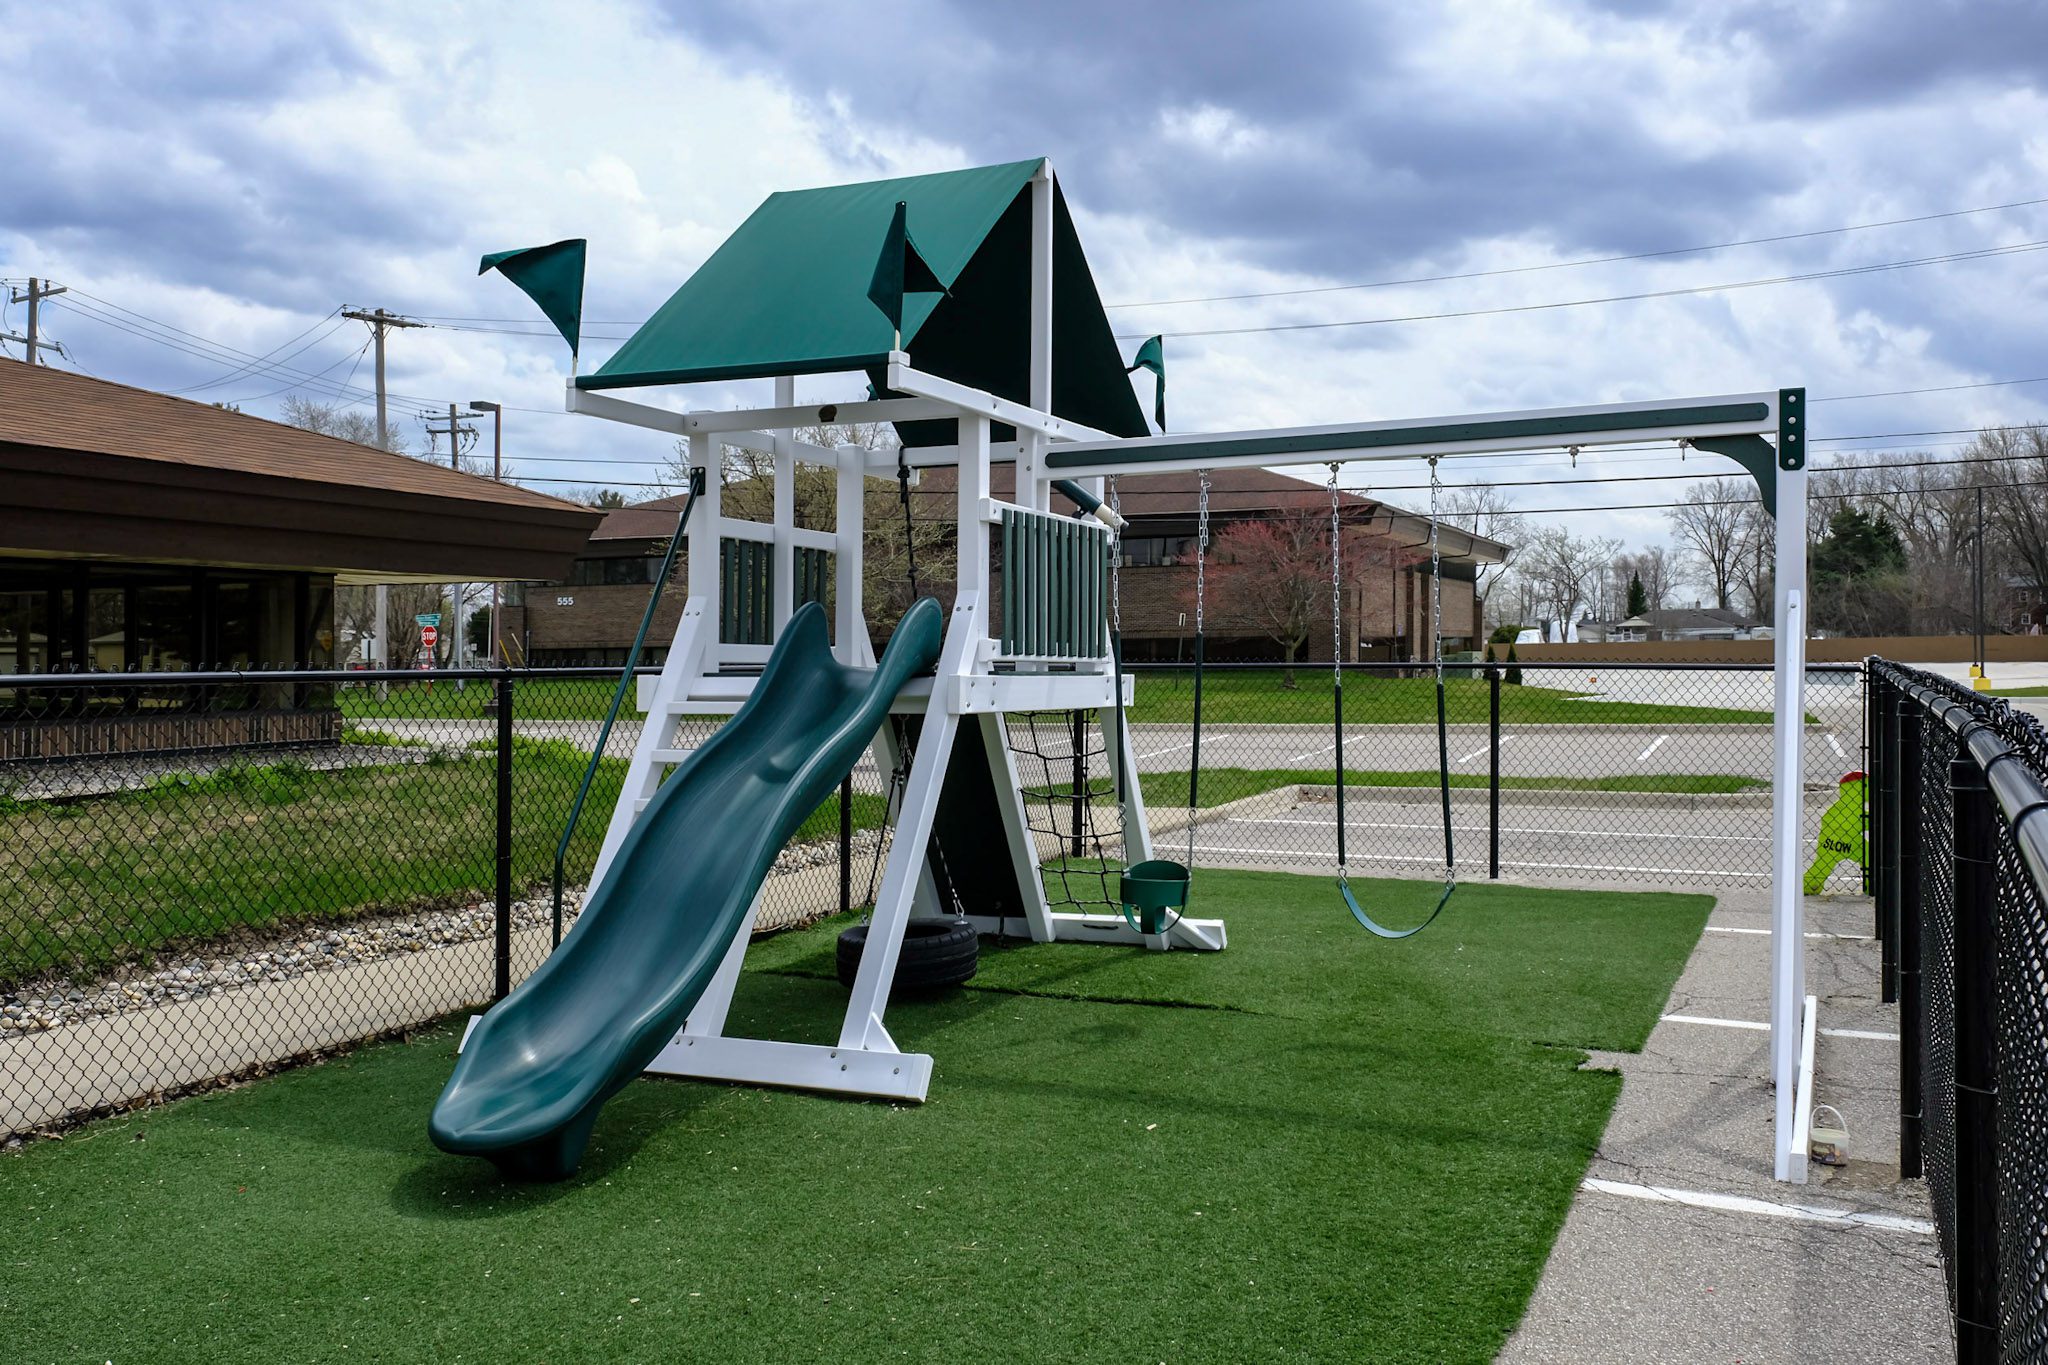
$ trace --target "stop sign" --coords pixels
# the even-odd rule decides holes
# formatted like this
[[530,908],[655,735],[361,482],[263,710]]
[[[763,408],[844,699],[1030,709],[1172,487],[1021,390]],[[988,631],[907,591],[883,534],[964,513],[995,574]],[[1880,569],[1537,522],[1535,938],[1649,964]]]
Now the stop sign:
[[423,645],[430,648],[436,644],[438,639],[438,627],[430,625],[421,627],[421,635]]

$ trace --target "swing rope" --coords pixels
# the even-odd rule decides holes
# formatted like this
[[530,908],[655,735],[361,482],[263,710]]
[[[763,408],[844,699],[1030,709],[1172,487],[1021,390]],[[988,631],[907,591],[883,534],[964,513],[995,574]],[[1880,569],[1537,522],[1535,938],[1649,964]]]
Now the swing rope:
[[1349,883],[1345,804],[1345,768],[1342,687],[1343,620],[1341,592],[1342,533],[1338,462],[1330,463],[1327,483],[1331,508],[1334,729],[1339,892],[1350,913],[1361,926],[1382,939],[1397,940],[1413,936],[1429,926],[1442,911],[1456,889],[1455,866],[1447,750],[1446,699],[1441,637],[1441,562],[1437,520],[1441,490],[1436,458],[1431,458],[1430,541],[1433,592],[1432,621],[1440,797],[1446,875],[1442,891],[1428,918],[1409,928],[1395,931],[1377,923],[1360,904]]

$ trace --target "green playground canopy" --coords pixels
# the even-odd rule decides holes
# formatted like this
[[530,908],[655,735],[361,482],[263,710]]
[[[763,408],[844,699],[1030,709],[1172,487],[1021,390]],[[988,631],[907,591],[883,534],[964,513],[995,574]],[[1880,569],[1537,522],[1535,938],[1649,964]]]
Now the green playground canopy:
[[[890,321],[867,295],[898,201],[907,204],[907,231],[950,294],[914,293],[905,298],[901,345],[918,369],[1019,402],[1029,402],[1030,183],[1043,162],[1037,159],[975,169],[773,194],[596,373],[576,378],[579,388],[602,389],[862,369],[880,394],[894,337]],[[1053,413],[1117,436],[1145,436],[1147,429],[1062,193],[1053,186]],[[912,424],[904,439],[912,444],[951,439],[950,424]],[[946,434],[914,430],[923,425],[946,426]]]

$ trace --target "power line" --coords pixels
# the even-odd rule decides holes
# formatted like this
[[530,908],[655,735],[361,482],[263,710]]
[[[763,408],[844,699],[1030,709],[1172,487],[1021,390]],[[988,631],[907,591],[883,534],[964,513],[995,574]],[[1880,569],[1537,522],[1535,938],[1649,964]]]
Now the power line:
[[[1398,287],[1535,273],[1595,265],[1714,252],[1749,246],[1779,243],[1957,218],[2048,204],[2048,197],[1722,242],[1580,258],[1539,264],[1353,283],[1193,297],[1102,304],[1106,311],[1275,298]],[[441,324],[481,324],[526,325],[531,319],[509,317],[418,314],[420,321]],[[585,325],[639,327],[646,319],[586,320]],[[546,330],[515,334],[547,336]]]
[[323,323],[336,317],[340,310],[336,308],[321,317],[303,331],[246,365],[219,378],[177,389],[162,391],[172,396],[218,386],[236,379],[274,357],[278,357],[276,363],[280,365],[332,336],[344,324],[340,321],[318,338],[279,358],[278,352],[311,333]]
[[1712,252],[1747,246],[1802,240],[1886,227],[1899,226],[2032,206],[2048,203],[2048,197],[1909,217],[1701,245],[1583,258],[1542,264],[1358,283],[1103,305],[1105,309],[1126,309],[1237,301],[1386,288],[1532,273],[1594,265]]
[[[1167,336],[1185,339],[1305,331],[1527,313],[1755,288],[2028,253],[2048,248],[2048,239],[1933,256],[1717,284],[1672,288],[1582,299],[1360,319],[1306,322],[1166,332]],[[1118,340],[1143,339],[1151,332],[1115,333]]]
[[1809,402],[1833,402],[1916,395],[2048,382],[2048,377],[2032,377],[1936,386],[1859,394],[1840,395],[1810,398]]
[[[320,374],[273,362],[250,366],[261,358],[75,289],[74,293],[95,301],[92,305],[72,302],[69,306],[83,318],[209,363],[228,366],[249,375],[289,377],[295,381],[289,388],[308,387],[323,396],[354,406],[369,406],[375,395],[352,384],[346,385],[321,378]],[[429,400],[397,394],[423,407]]]

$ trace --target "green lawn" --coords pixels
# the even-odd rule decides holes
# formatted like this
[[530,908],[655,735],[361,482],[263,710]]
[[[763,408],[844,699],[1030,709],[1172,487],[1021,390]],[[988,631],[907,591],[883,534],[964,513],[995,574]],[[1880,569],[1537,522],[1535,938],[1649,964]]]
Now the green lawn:
[[[1206,672],[1203,683],[1203,717],[1210,724],[1331,724],[1333,682],[1328,664],[1298,668],[1296,690],[1284,689],[1277,670]],[[1769,711],[1719,707],[1698,707],[1590,699],[1583,692],[1524,684],[1500,687],[1502,723],[1631,724],[1771,723]],[[1395,678],[1353,672],[1344,679],[1346,724],[1434,723],[1436,685],[1431,677]],[[1193,717],[1192,673],[1147,672],[1136,675],[1132,723],[1188,723]],[[1484,724],[1489,719],[1489,686],[1484,680],[1451,678],[1446,680],[1446,712],[1451,723]]]
[[[337,700],[344,717],[408,720],[481,719],[495,691],[489,682],[471,682],[459,688],[453,681],[392,683],[381,699],[374,684],[351,684],[338,689]],[[578,678],[540,681],[521,680],[514,683],[514,714],[521,719],[603,720],[616,688],[616,678]],[[634,698],[630,690],[620,710],[623,718],[634,717]]]
[[[317,772],[296,764],[231,767],[201,779],[169,779],[143,791],[62,803],[12,801],[0,805],[0,986],[54,970],[84,976],[179,945],[287,922],[334,919],[469,902],[490,896],[495,883],[495,766],[487,752],[467,752],[414,763]],[[518,739],[513,770],[513,881],[520,895],[548,884],[557,840],[589,756],[566,741]],[[588,878],[627,764],[609,758],[601,765],[566,864],[571,885]],[[836,793],[800,827],[798,840],[833,837],[840,821]],[[883,797],[856,794],[855,825],[870,829],[883,823]]]
[[[452,1025],[233,1090],[102,1123],[0,1159],[0,1313],[37,1360],[328,1361],[1488,1361],[1517,1321],[1620,1087],[1615,1075],[1577,1071],[1582,1047],[1640,1044],[1706,917],[1705,898],[1471,888],[1427,935],[1393,946],[1358,931],[1321,880],[1203,871],[1195,889],[1204,912],[1229,916],[1232,948],[1217,957],[1071,945],[990,949],[975,988],[891,1009],[896,1038],[937,1058],[931,1102],[919,1108],[678,1082],[635,1082],[605,1111],[582,1176],[562,1186],[505,1187],[485,1163],[441,1156],[425,1141],[426,1114],[451,1065]],[[835,924],[758,944],[732,1013],[734,1029],[813,1041],[832,1037],[846,998],[826,966]],[[1363,887],[1391,919],[1422,912],[1430,886],[1379,882]]]
[[[1643,773],[1588,777],[1533,775],[1500,777],[1502,790],[1547,790],[1571,792],[1626,792],[1696,794],[1730,794],[1768,789],[1767,780],[1736,775]],[[1204,808],[1283,787],[1306,784],[1334,786],[1335,770],[1212,768],[1204,766],[1198,796]],[[1139,779],[1148,805],[1172,807],[1186,804],[1189,774],[1183,770],[1143,773]],[[1346,769],[1345,787],[1438,787],[1439,775],[1434,771],[1363,771]],[[1450,786],[1461,789],[1487,789],[1489,781],[1486,773],[1451,773]]]
[[2048,697],[2048,685],[1990,689],[1990,695],[2005,697],[2019,697],[2023,698],[2040,697]]

